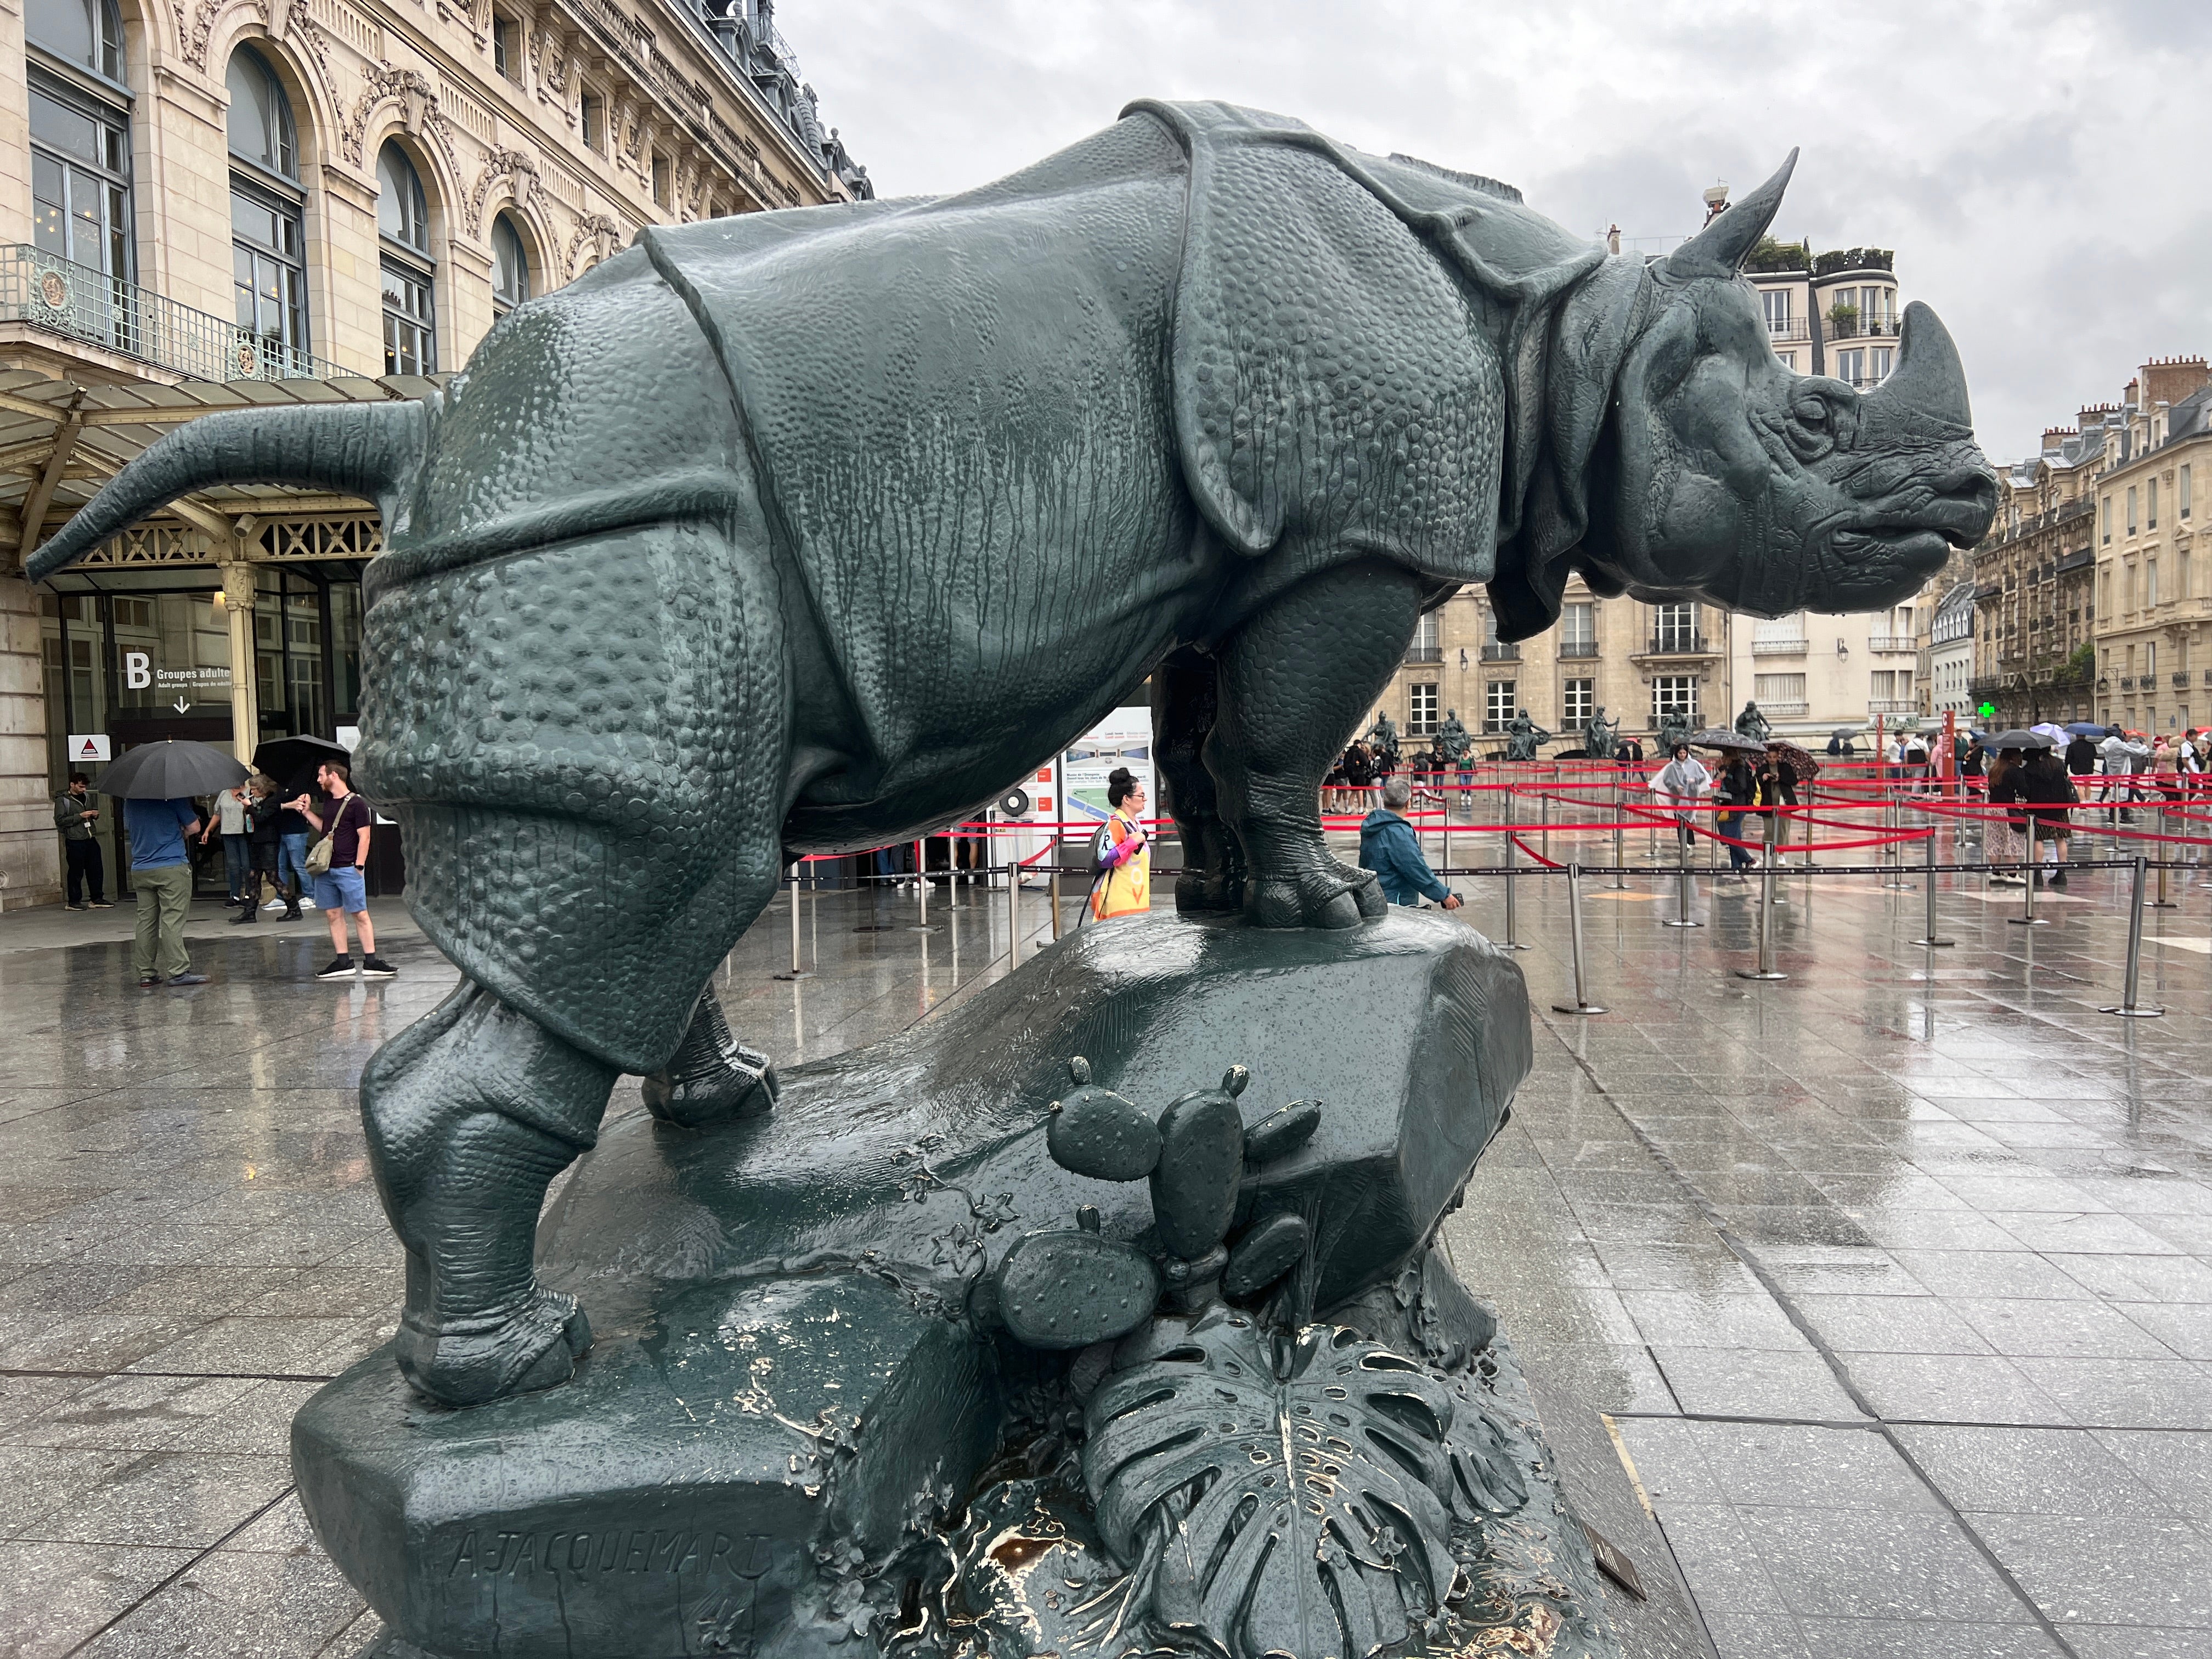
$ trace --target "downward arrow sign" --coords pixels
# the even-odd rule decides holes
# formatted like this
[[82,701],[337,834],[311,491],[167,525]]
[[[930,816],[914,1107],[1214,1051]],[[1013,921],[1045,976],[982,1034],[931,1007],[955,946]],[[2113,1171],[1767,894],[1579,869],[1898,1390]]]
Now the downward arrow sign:
[[181,694],[173,707],[181,714],[187,712],[191,705]]

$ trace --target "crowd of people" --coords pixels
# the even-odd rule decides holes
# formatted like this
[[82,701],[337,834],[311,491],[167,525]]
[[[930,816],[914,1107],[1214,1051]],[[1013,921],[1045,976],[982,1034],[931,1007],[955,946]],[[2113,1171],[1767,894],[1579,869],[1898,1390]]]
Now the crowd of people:
[[[303,904],[324,913],[335,955],[317,978],[392,978],[398,970],[378,953],[366,895],[366,872],[374,817],[364,799],[352,790],[348,764],[333,760],[319,768],[314,787],[286,793],[276,781],[260,773],[212,798],[131,799],[120,803],[137,914],[131,967],[140,987],[205,984],[208,976],[193,969],[183,935],[200,860],[221,857],[233,925],[251,925],[260,920],[264,881],[271,893],[266,908],[283,909],[282,920],[303,920]],[[103,813],[83,774],[75,772],[53,808],[67,862],[67,908],[107,908],[103,860],[96,830]],[[349,924],[361,947],[357,967],[348,945]]]

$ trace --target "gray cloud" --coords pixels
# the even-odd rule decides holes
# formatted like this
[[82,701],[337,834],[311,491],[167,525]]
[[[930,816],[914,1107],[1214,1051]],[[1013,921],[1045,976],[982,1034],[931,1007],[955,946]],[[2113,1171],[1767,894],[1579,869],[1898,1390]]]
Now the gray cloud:
[[1793,144],[1805,152],[1777,230],[1827,247],[1869,244],[1895,248],[1901,288],[1941,311],[1965,354],[1985,445],[2001,459],[2032,452],[2043,427],[2116,393],[2144,357],[2212,348],[2203,276],[2212,249],[2212,210],[2192,149],[2212,52],[2212,4],[2203,0],[1930,0],[1899,10],[1780,6],[1765,0],[1553,0],[1539,7],[1299,0],[977,0],[954,9],[898,0],[786,0],[779,14],[833,120],[886,194],[946,192],[996,178],[1103,125],[1133,96],[1216,97],[1282,111],[1367,149],[1398,150],[1510,180],[1570,229],[1668,239],[1696,228],[1702,186],[1724,176],[1741,191],[1765,176]]

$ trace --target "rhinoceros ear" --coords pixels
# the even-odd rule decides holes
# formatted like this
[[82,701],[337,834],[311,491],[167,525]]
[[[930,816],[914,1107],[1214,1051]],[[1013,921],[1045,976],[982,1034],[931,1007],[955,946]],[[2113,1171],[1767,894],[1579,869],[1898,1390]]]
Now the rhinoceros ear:
[[1733,278],[1773,221],[1800,154],[1794,147],[1780,168],[1767,181],[1725,211],[1662,263],[1663,276],[1681,282],[1697,277]]

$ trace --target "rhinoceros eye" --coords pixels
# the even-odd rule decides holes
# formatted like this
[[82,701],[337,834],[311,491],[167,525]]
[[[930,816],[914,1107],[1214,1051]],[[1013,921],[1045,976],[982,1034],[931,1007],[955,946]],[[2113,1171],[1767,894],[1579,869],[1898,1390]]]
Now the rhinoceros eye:
[[1802,425],[1814,431],[1826,431],[1830,422],[1830,411],[1826,402],[1816,398],[1808,398],[1798,400],[1792,412]]

